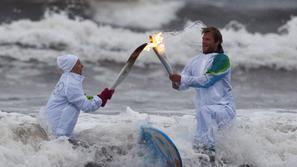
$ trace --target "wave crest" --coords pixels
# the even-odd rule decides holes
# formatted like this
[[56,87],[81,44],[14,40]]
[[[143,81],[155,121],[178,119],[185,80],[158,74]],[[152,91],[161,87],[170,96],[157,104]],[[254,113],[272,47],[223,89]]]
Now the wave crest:
[[[59,55],[65,53],[70,53],[79,55],[81,59],[93,62],[107,60],[117,62],[125,62],[133,50],[139,45],[148,41],[148,36],[154,32],[150,31],[144,32],[137,32],[127,29],[114,27],[106,25],[98,25],[94,21],[80,19],[82,18],[71,19],[64,13],[58,13],[48,12],[41,21],[21,20],[6,24],[0,24],[0,46],[1,56],[11,57],[20,60],[36,59],[42,61],[48,62],[55,58]],[[223,46],[226,52],[230,57],[234,67],[241,66],[245,68],[250,68],[267,67],[276,69],[297,70],[297,39],[295,38],[297,33],[297,17],[293,17],[287,23],[280,27],[278,33],[270,33],[264,34],[248,32],[242,24],[233,21],[221,30],[224,40]],[[169,61],[173,64],[184,65],[192,57],[200,52],[201,44],[201,28],[205,25],[201,22],[195,23],[189,22],[182,31],[164,33],[166,50]],[[135,65],[139,65],[153,63],[158,63],[158,59],[155,57],[153,52],[143,52],[143,54]]]

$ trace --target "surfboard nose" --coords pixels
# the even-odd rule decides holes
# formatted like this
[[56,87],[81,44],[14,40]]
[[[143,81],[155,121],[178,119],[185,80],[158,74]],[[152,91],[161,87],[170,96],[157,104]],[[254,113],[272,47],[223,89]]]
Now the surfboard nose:
[[165,133],[158,129],[151,127],[143,126],[145,127],[141,127],[141,137],[142,143],[146,145],[149,149],[151,153],[152,158],[156,158],[160,159],[163,164],[163,166],[170,167],[182,167],[182,160],[177,148],[173,142]]

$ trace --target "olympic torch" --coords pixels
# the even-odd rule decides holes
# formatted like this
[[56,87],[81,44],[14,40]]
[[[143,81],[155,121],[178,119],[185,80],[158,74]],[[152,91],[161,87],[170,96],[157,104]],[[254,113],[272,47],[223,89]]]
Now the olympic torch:
[[144,50],[148,51],[152,48],[159,59],[163,65],[166,70],[169,76],[173,74],[173,71],[171,65],[169,63],[165,53],[165,47],[163,41],[164,38],[163,37],[161,32],[153,35],[151,35],[149,37],[149,42],[144,49]]

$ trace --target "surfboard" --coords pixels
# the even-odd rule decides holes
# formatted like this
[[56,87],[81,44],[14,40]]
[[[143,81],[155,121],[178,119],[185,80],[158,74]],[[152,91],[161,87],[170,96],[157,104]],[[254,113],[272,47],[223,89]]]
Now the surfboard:
[[144,126],[142,127],[141,128],[141,142],[145,144],[149,149],[152,155],[160,159],[164,167],[182,167],[182,160],[179,153],[177,148],[173,142],[165,133],[158,129],[152,127],[148,127]]

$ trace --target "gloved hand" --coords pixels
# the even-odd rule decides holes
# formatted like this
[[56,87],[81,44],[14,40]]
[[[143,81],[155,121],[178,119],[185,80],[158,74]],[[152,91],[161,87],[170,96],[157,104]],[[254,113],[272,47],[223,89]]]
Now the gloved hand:
[[177,82],[172,82],[172,88],[178,90],[179,88],[179,84],[175,83]]
[[172,82],[179,83],[181,82],[181,75],[177,74],[173,74],[169,76],[169,78]]
[[172,82],[172,88],[177,89],[178,89],[181,82],[181,75],[177,74],[173,74],[169,76],[169,78]]
[[114,90],[111,90],[107,88],[105,88],[101,93],[97,95],[97,96],[101,98],[102,102],[101,107],[104,107],[108,100],[111,99],[112,96],[114,92]]

